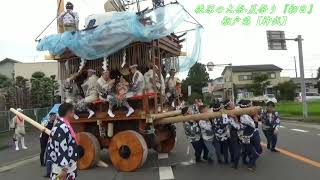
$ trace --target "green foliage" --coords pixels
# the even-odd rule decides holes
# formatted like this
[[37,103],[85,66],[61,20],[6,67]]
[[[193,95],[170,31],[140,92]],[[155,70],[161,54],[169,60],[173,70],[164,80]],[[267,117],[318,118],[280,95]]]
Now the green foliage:
[[277,84],[279,85],[275,88],[279,91],[280,91],[280,100],[290,100],[290,101],[294,100],[295,96],[295,91],[297,87],[295,83],[292,81],[288,81],[283,83]]
[[31,99],[33,107],[45,107],[49,106],[53,104],[55,92],[58,88],[58,86],[57,82],[53,79],[55,77],[46,77],[44,73],[42,72],[34,72],[31,79]]
[[16,87],[17,86],[20,88],[27,88],[27,85],[28,79],[25,79],[25,78],[21,76],[17,76],[15,80]]
[[[303,116],[302,109],[303,111],[302,104],[303,103],[290,101],[288,102],[281,102],[276,105],[276,108],[277,110],[280,114],[280,116]],[[316,102],[308,102],[308,112],[309,116],[315,116],[319,117],[320,116],[320,110],[319,112],[320,106],[320,102],[318,101],[314,101]],[[320,120],[319,118],[317,119]]]
[[192,93],[190,98],[188,98],[189,103],[195,99],[203,98],[202,93],[202,87],[204,87],[209,80],[209,75],[206,70],[206,66],[205,65],[200,63],[195,63],[190,69],[187,77],[182,83],[182,89],[186,98],[187,94],[189,85],[191,85]]
[[0,74],[0,88],[5,88],[13,84],[12,83],[12,82],[7,76]]
[[259,75],[254,75],[253,78],[253,84],[249,85],[248,86],[249,91],[254,92],[252,93],[256,96],[260,96],[263,95],[266,88],[270,85],[270,81],[268,81],[269,78],[267,74],[257,74]]

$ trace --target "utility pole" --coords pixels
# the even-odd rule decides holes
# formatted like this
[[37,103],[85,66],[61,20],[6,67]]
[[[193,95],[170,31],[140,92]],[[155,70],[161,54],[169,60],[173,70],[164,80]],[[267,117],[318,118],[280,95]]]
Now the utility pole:
[[297,56],[294,56],[295,70],[296,78],[298,78],[297,70],[296,57]]
[[300,74],[301,91],[302,97],[303,113],[303,117],[305,121],[308,116],[308,112],[306,98],[306,91],[304,75],[304,68],[303,57],[302,40],[303,40],[301,35],[297,35],[299,36],[296,39],[296,40],[298,43],[299,56]]
[[306,120],[308,116],[308,109],[306,99],[306,90],[304,74],[303,52],[302,46],[302,42],[303,40],[301,35],[298,35],[297,38],[293,38],[289,39],[285,38],[285,34],[284,31],[267,31],[267,35],[268,45],[269,50],[287,50],[286,43],[286,41],[291,40],[289,41],[294,41],[298,42],[299,61],[300,69],[300,74],[301,94],[302,98],[303,114],[303,119]]

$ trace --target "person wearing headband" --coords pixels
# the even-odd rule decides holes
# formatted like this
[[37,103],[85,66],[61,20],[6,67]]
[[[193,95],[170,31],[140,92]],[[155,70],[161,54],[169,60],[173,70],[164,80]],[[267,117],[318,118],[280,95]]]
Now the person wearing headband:
[[[208,150],[208,163],[211,164],[214,162],[215,156],[215,149],[213,143],[214,137],[214,133],[211,121],[209,120],[204,119],[199,121],[199,124],[201,131],[202,138],[205,146]],[[209,111],[209,110],[206,106],[202,105],[198,107],[200,108],[199,109],[200,113],[208,113]]]
[[[198,163],[202,162],[201,155],[202,155],[203,147],[201,139],[201,131],[198,123],[194,121],[188,121],[183,123],[184,130],[188,141],[191,143],[195,153],[195,159],[196,163]],[[190,107],[183,107],[181,111],[183,116],[192,115],[192,108]]]
[[165,82],[166,86],[166,93],[167,103],[173,107],[175,107],[175,102],[179,97],[179,95],[177,91],[177,84],[179,81],[179,79],[175,77],[176,73],[176,71],[175,69],[171,69],[169,73],[170,75],[166,80]]
[[99,96],[100,100],[101,100],[108,103],[109,107],[107,113],[111,118],[115,117],[115,116],[112,111],[115,104],[116,104],[115,91],[115,81],[116,80],[112,79],[111,80],[110,71],[107,70],[103,72],[101,76],[98,80],[97,83],[97,89]]
[[262,128],[263,132],[266,137],[267,141],[267,148],[272,152],[278,152],[278,150],[276,148],[277,141],[278,137],[277,138],[280,126],[280,122],[279,113],[275,111],[275,105],[273,102],[269,101],[266,105],[267,105],[266,109],[262,114]]
[[71,2],[67,2],[66,7],[66,11],[62,12],[57,18],[58,22],[63,24],[65,32],[66,31],[78,31],[79,23],[79,18],[78,13],[73,11],[73,4]]
[[87,72],[87,79],[81,86],[81,87],[85,94],[85,98],[81,100],[77,103],[77,105],[76,109],[86,109],[89,113],[88,119],[89,119],[95,115],[95,112],[91,109],[90,109],[89,105],[97,100],[98,100],[98,89],[97,91],[98,82],[97,84],[98,77],[95,75],[96,71],[92,69],[88,69]]
[[[240,140],[238,134],[240,130],[240,123],[237,117],[238,116],[230,115],[223,115],[226,116],[229,120],[230,137],[229,146],[229,150],[231,158],[231,162],[233,163],[232,168],[237,169],[238,169],[238,166],[240,158],[241,149]],[[222,104],[224,109],[227,110],[234,110],[235,108],[234,103],[229,99],[225,99]]]
[[[149,65],[149,69],[144,75],[146,91],[148,93],[153,93],[157,92],[162,95],[164,96],[165,94],[165,85],[163,76],[160,73],[160,79],[159,76],[159,68],[155,65],[154,67],[153,63],[150,63]],[[155,72],[154,70],[155,68]]]
[[[255,120],[250,115],[246,114],[240,116],[240,120],[242,132],[241,140],[244,146],[243,159],[245,162],[247,156],[249,157],[248,168],[250,171],[254,171],[256,168],[256,162],[259,157],[262,153],[262,148],[260,143],[261,141],[259,133],[259,131],[256,127]],[[242,100],[240,104],[241,109],[242,108],[247,108],[251,106],[251,101],[247,100]]]
[[[215,134],[214,145],[215,148],[218,161],[219,164],[223,163],[222,158],[222,154],[224,158],[224,163],[227,164],[229,163],[229,159],[228,144],[229,139],[228,122],[226,118],[224,117],[215,117],[212,122],[213,126],[214,134]],[[218,112],[221,110],[221,106],[220,102],[216,101],[212,106],[212,111],[214,112]],[[222,153],[221,151],[222,148]]]
[[132,80],[129,92],[127,95],[128,97],[137,96],[142,96],[144,94],[145,86],[145,80],[143,74],[137,69],[138,65],[136,64],[129,66],[130,73],[132,74]]
[[[15,146],[15,150],[17,151],[21,150],[19,148],[19,141],[20,139],[22,149],[28,149],[25,145],[25,140],[24,138],[26,134],[25,127],[25,123],[23,118],[17,115],[13,117],[10,122],[10,128],[14,129],[13,142],[14,140]],[[22,112],[24,111],[20,108],[18,108],[17,110],[18,112]]]

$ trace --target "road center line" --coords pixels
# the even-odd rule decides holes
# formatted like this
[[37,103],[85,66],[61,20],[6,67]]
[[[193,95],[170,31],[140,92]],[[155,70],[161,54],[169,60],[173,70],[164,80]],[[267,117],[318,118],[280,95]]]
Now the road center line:
[[[320,162],[314,161],[305,157],[302,156],[288,151],[284,149],[278,148],[276,148],[280,153],[292,158],[303,162],[307,164],[311,165],[315,167],[320,168]],[[268,146],[264,143],[261,143],[262,146],[266,147]]]
[[38,155],[34,157],[33,157],[20,161],[10,164],[0,167],[0,173],[16,168],[32,162],[39,160],[39,156]]
[[287,128],[284,126],[280,126],[280,128]]
[[171,166],[167,166],[169,167],[159,167],[159,172],[160,180],[170,180],[174,179],[173,171],[172,170]]
[[168,157],[168,153],[159,153],[158,156],[159,161],[161,159],[167,159]]
[[302,132],[307,133],[305,132],[309,132],[309,131],[298,129],[290,129],[293,131]]

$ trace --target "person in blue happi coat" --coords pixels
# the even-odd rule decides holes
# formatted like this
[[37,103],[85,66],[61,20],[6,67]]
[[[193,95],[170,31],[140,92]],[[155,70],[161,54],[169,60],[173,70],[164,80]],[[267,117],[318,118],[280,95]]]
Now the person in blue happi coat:
[[270,151],[274,152],[278,152],[278,150],[276,150],[276,146],[278,137],[277,138],[280,126],[280,120],[278,112],[275,111],[275,104],[271,101],[266,104],[267,106],[266,111],[263,112],[261,116],[262,122],[262,128],[263,132],[266,137],[267,141],[267,147]]
[[[227,115],[228,120],[229,124],[230,137],[229,144],[229,150],[231,158],[232,166],[232,168],[237,169],[238,167],[240,156],[241,149],[240,140],[238,134],[240,130],[240,123],[238,117],[234,115]],[[233,102],[229,99],[225,99],[222,103],[223,106],[225,110],[234,110],[235,108],[235,106]]]
[[[258,129],[256,126],[255,122],[257,121],[257,115],[251,116],[247,114],[245,114],[240,116],[240,120],[242,132],[241,140],[244,146],[244,150],[245,150],[244,154],[248,156],[249,160],[248,165],[248,169],[252,171],[254,171],[256,167],[256,161],[260,156],[262,153],[262,148],[260,143],[261,141]],[[242,100],[240,104],[241,109],[242,108],[247,108],[251,106],[251,101],[247,100]]]
[[[197,122],[193,121],[187,121],[189,122],[184,122],[183,125],[187,139],[192,145],[192,146],[194,149],[195,155],[195,159],[196,163],[202,162],[201,155],[202,155],[203,147],[203,143],[201,139],[201,131],[199,126]],[[192,108],[186,107],[185,107],[181,110],[183,116],[192,115]]]
[[[229,141],[230,133],[228,128],[229,122],[229,120],[226,115],[221,116],[223,117],[217,117],[212,120],[213,129],[215,137],[214,140],[214,146],[216,151],[216,155],[218,160],[218,163],[222,163],[222,161],[221,159],[223,154],[225,164],[229,164]],[[220,112],[221,106],[220,102],[214,102],[214,105],[213,103],[212,108],[213,112],[218,112],[219,110]]]

